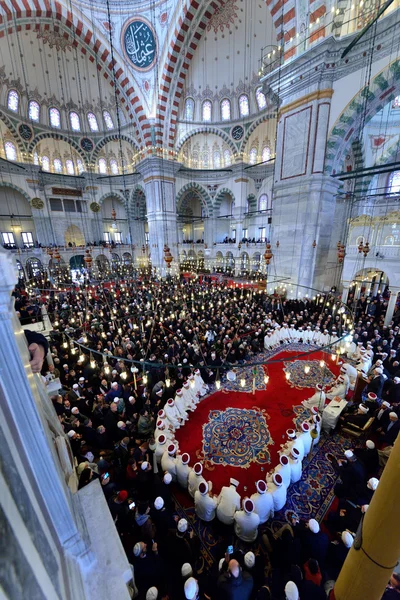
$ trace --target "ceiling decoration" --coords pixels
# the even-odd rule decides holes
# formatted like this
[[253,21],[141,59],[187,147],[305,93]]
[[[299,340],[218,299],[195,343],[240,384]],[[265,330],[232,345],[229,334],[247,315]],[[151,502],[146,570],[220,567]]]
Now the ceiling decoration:
[[142,18],[135,17],[127,22],[123,27],[121,36],[122,40],[122,46],[126,56],[132,65],[139,71],[148,71],[153,67],[157,59],[157,41],[155,31],[149,22]]
[[231,26],[235,24],[235,19],[238,19],[238,13],[239,9],[237,0],[226,0],[221,6],[217,8],[215,12],[211,18],[207,26],[207,32],[214,31],[214,33],[222,32],[226,29],[230,30]]

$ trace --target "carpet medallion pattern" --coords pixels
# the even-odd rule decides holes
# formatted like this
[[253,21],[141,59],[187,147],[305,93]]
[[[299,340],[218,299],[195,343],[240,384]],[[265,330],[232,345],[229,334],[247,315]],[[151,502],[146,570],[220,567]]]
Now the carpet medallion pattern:
[[[330,385],[336,377],[334,375],[329,369],[325,362],[323,366],[321,366],[319,361],[313,360],[297,360],[290,362],[284,362],[284,372],[290,374],[290,379],[286,381],[290,386],[298,389],[307,388],[314,388],[318,383],[322,383],[325,385]],[[308,372],[304,371],[308,368]]]
[[261,464],[270,463],[270,455],[267,446],[272,443],[266,420],[268,416],[265,410],[255,407],[250,410],[235,408],[228,408],[222,411],[218,410],[210,410],[208,422],[203,425],[203,459],[211,464],[248,468],[253,461]]

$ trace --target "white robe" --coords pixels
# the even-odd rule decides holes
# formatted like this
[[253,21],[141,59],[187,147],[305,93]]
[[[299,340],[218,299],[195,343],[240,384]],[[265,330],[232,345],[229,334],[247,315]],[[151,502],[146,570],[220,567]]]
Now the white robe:
[[270,488],[270,492],[273,498],[274,506],[274,511],[276,512],[280,510],[285,506],[287,497],[287,489],[285,485],[277,486],[272,482],[269,486]]
[[200,374],[195,374],[194,378],[195,382],[195,389],[197,393],[198,391],[201,397],[202,397],[207,394],[208,390],[207,386],[206,385]]
[[156,438],[156,447],[154,452],[154,456],[155,456],[157,462],[160,463],[161,461],[161,459],[165,451],[168,444],[168,441],[163,444],[159,444]]
[[175,404],[176,407],[180,417],[185,421],[189,419],[188,413],[187,415],[185,404],[183,400],[183,397],[176,395],[174,400]]
[[251,543],[255,541],[257,537],[258,533],[258,527],[260,523],[260,518],[255,512],[249,513],[243,510],[236,512],[234,518],[234,529],[235,533],[240,540],[247,543]]
[[207,483],[202,475],[196,475],[195,471],[191,468],[188,477],[188,490],[191,496],[194,498],[195,493],[198,489],[201,482]]
[[169,423],[166,419],[163,423],[167,426],[163,429],[160,429],[156,428],[155,430],[154,437],[156,441],[160,435],[165,435],[166,439],[167,437],[167,442],[170,441],[175,441],[175,437],[174,432],[169,429],[168,428]]
[[291,483],[295,483],[299,481],[301,479],[302,471],[302,464],[300,460],[298,459],[294,459],[291,457],[289,457],[289,462],[291,473]]
[[233,524],[234,520],[234,515],[236,511],[240,510],[240,503],[241,499],[239,494],[233,486],[228,487],[224,486],[221,491],[218,497],[217,514],[218,519],[223,523],[227,525]]
[[197,490],[194,495],[195,511],[198,518],[206,522],[210,522],[215,518],[217,505],[217,498],[212,496],[211,497],[207,494],[203,495]]
[[267,490],[266,492],[261,494],[257,492],[252,495],[250,499],[253,501],[255,508],[255,513],[259,516],[261,524],[264,523],[274,516],[274,507],[273,498],[270,492]]
[[175,457],[169,455],[167,450],[166,449],[161,458],[161,467],[164,472],[167,471],[171,474],[172,478],[172,481],[177,481],[176,466],[176,458],[173,458]]
[[183,393],[182,397],[184,401],[185,405],[185,410],[193,412],[196,408],[196,403],[193,398],[193,396],[190,390],[190,385],[187,389],[184,385],[182,388],[182,393]]
[[304,432],[302,431],[298,436],[298,440],[301,440],[303,444],[304,450],[304,456],[307,456],[310,451],[312,443],[312,439],[310,431],[306,431]]
[[269,487],[272,481],[273,474],[280,474],[282,478],[284,487],[288,487],[290,485],[291,477],[291,471],[290,464],[284,465],[283,464],[279,463],[271,474],[266,477],[266,481],[268,486]]
[[179,419],[181,418],[177,409],[175,405],[171,406],[167,403],[164,408],[165,413],[168,420],[173,426],[176,430],[177,429],[181,426],[181,423]]
[[347,392],[347,386],[345,381],[341,382],[336,381],[333,386],[327,393],[326,395],[329,400],[331,400],[337,396],[342,399],[344,399]]
[[324,391],[322,391],[316,390],[312,397],[306,400],[302,400],[302,405],[306,408],[311,410],[312,408],[317,406],[322,408],[323,409],[325,403],[326,397]]
[[182,488],[187,489],[188,485],[188,479],[191,468],[188,464],[183,464],[181,455],[178,455],[176,459],[176,469],[177,481]]

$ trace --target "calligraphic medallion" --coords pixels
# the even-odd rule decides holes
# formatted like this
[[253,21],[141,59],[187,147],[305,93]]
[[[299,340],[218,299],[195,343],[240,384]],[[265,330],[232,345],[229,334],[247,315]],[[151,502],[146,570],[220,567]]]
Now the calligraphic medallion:
[[157,42],[155,33],[150,23],[142,18],[136,17],[126,22],[122,30],[121,39],[121,43],[126,56],[135,68],[140,71],[149,71],[153,66],[157,57]]

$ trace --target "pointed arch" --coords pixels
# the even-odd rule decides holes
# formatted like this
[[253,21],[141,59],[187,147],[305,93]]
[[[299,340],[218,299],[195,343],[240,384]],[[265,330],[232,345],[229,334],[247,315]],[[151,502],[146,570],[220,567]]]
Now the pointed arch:
[[212,133],[223,139],[223,140],[229,147],[234,155],[238,154],[237,153],[237,149],[234,143],[228,134],[216,127],[209,126],[203,127],[199,127],[192,130],[183,137],[177,145],[176,150],[177,154],[181,150],[183,146],[189,139],[198,134]]
[[195,182],[191,182],[182,187],[178,193],[176,197],[176,208],[178,213],[184,206],[185,196],[190,192],[195,192],[198,197],[200,197],[202,203],[207,212],[208,217],[213,217],[213,207],[212,202],[210,197],[204,188]]
[[219,190],[214,199],[214,211],[216,215],[218,214],[220,209],[223,198],[226,195],[230,195],[232,199],[233,202],[236,202],[235,196],[231,190],[225,187]]
[[126,206],[126,202],[124,197],[120,194],[116,192],[108,192],[102,195],[98,201],[98,202],[100,205],[101,206],[104,201],[105,200],[109,198],[116,198],[125,206]]
[[11,183],[4,181],[0,181],[0,188],[9,188],[14,190],[18,192],[30,203],[31,199],[29,195],[21,188]]
[[77,152],[86,165],[87,160],[87,156],[85,152],[81,148],[78,143],[69,137],[61,133],[54,132],[48,131],[49,132],[44,132],[34,137],[27,148],[30,153],[34,152],[36,146],[42,141],[50,138],[56,140],[61,140],[65,142],[73,148]]

